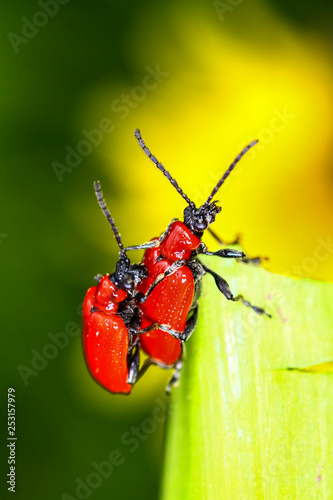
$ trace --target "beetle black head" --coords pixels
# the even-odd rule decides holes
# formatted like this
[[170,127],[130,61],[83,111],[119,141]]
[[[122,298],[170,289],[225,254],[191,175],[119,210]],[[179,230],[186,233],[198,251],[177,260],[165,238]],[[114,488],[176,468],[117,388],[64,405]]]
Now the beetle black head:
[[216,216],[221,210],[220,206],[216,205],[217,201],[215,201],[206,205],[205,204],[198,208],[192,203],[185,208],[184,213],[184,224],[195,234],[202,234],[203,231],[207,229],[210,224],[214,222]]
[[131,295],[134,291],[139,283],[145,278],[149,276],[146,267],[141,264],[130,264],[130,261],[126,254],[124,247],[122,243],[120,234],[116,226],[113,218],[105,203],[101,189],[100,183],[97,180],[94,184],[95,193],[99,204],[112,229],[119,248],[119,259],[116,265],[116,270],[110,277],[111,281],[119,288],[124,290]]
[[148,277],[148,272],[145,266],[141,264],[131,264],[128,258],[124,252],[120,252],[119,260],[116,265],[116,269],[114,273],[110,276],[111,281],[119,288],[125,291],[130,295],[132,295],[136,289],[137,286],[143,279]]
[[140,131],[137,128],[134,135],[143,151],[162,173],[167,177],[171,184],[175,187],[177,191],[185,200],[188,204],[184,211],[184,224],[195,234],[200,237],[205,229],[207,229],[210,224],[214,222],[216,215],[221,211],[221,207],[217,205],[218,201],[211,201],[229,175],[245,153],[258,142],[257,140],[253,141],[243,149],[231,164],[216,185],[208,198],[202,206],[197,209],[195,205],[188,197],[179,186],[175,179],[172,178],[170,173],[165,168],[150,151],[142,138]]

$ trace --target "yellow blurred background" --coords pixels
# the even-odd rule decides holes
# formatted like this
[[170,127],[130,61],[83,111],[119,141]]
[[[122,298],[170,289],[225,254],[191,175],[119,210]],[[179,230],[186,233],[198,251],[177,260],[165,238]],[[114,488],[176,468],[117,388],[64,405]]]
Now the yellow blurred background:
[[[134,128],[139,127],[148,146],[177,180],[189,197],[198,204],[202,204],[223,172],[243,147],[257,137],[259,144],[246,155],[216,197],[221,201],[223,212],[218,216],[214,229],[226,242],[233,241],[238,234],[247,255],[268,257],[265,267],[273,272],[330,281],[333,277],[333,255],[332,226],[333,218],[332,173],[329,153],[332,134],[332,71],[327,44],[310,31],[299,30],[281,19],[266,5],[241,5],[237,8],[244,10],[242,16],[249,21],[240,34],[237,28],[230,29],[227,23],[198,6],[191,9],[191,15],[181,4],[166,14],[165,23],[172,34],[168,44],[159,33],[160,26],[149,23],[133,27],[131,48],[128,55],[140,74],[132,87],[123,82],[104,84],[92,90],[85,103],[95,124],[105,117],[113,121],[114,130],[106,135],[98,151],[104,166],[100,175],[110,207],[123,234],[126,244],[140,243],[160,234],[173,217],[181,218],[185,204],[165,179],[140,151],[133,136]],[[106,179],[112,182],[115,176],[121,196],[114,201],[108,193]],[[83,204],[81,199],[73,213],[75,219]],[[89,234],[100,245],[105,245],[104,239]],[[148,52],[154,63],[146,66]],[[91,205],[85,209],[91,214]],[[207,243],[213,245],[208,236]]]
[[[159,423],[151,434],[146,432],[134,452],[121,438],[144,424],[161,405],[166,410],[165,384],[170,374],[153,368],[138,384],[129,398],[110,395],[91,380],[83,360],[79,334],[52,358],[36,366],[36,352],[43,355],[55,334],[65,331],[70,323],[81,326],[80,303],[95,274],[113,271],[119,253],[111,231],[96,202],[92,182],[99,179],[109,208],[116,221],[125,245],[138,244],[160,234],[174,216],[180,218],[186,205],[170,184],[141,151],[133,135],[139,127],[148,146],[196,204],[201,204],[241,149],[255,138],[260,142],[241,161],[216,197],[223,208],[212,228],[228,243],[240,234],[242,246],[249,256],[269,257],[264,266],[271,271],[292,276],[333,281],[333,218],[331,148],[332,126],[332,67],[330,57],[330,19],[333,8],[328,0],[316,2],[223,0],[162,3],[107,0],[93,2],[73,0],[14,1],[3,6],[0,24],[3,33],[0,114],[2,141],[0,250],[2,255],[3,306],[2,389],[16,387],[18,401],[17,424],[19,439],[17,498],[40,500],[61,498],[65,493],[75,498],[76,478],[86,479],[112,450],[120,450],[126,461],[90,493],[95,500],[113,495],[119,499],[157,499],[163,452],[164,421]],[[218,246],[208,234],[204,238],[210,249]],[[27,367],[29,375],[22,376],[22,366]],[[132,252],[131,259],[139,259],[141,254]]]

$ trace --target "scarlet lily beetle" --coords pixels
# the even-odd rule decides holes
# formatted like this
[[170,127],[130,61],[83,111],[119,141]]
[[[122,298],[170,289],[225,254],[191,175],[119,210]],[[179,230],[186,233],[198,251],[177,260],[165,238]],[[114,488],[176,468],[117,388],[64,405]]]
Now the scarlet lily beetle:
[[129,336],[127,328],[121,317],[117,313],[119,306],[118,300],[126,299],[127,293],[123,290],[117,289],[110,279],[110,275],[105,275],[100,280],[98,286],[90,287],[86,294],[83,305],[83,345],[87,366],[92,376],[98,383],[111,392],[129,394],[132,387],[127,381],[128,380],[131,363],[128,362],[129,351]]
[[[214,221],[221,208],[213,198],[244,154],[259,141],[254,141],[244,148],[231,164],[214,188],[203,205],[198,208],[194,204],[179,186],[177,182],[146,146],[138,128],[134,134],[142,150],[154,164],[165,176],[188,204],[184,211],[184,223],[174,218],[160,238],[152,239],[152,248],[147,248],[144,256],[143,263],[148,272],[148,277],[144,278],[138,285],[138,290],[142,295],[137,295],[136,300],[143,314],[142,326],[147,327],[156,322],[164,325],[162,329],[153,330],[140,336],[140,343],[143,350],[150,356],[145,366],[154,363],[164,368],[169,368],[172,364],[176,369],[174,375],[169,384],[168,389],[177,381],[181,363],[183,342],[187,340],[195,328],[198,308],[196,300],[198,295],[201,278],[207,273],[212,275],[218,288],[228,300],[241,302],[246,306],[252,308],[256,313],[270,317],[263,308],[254,306],[241,295],[233,295],[226,280],[201,263],[196,257],[200,254],[239,259],[246,258],[244,252],[238,250],[226,248],[211,253],[201,240],[203,233]],[[143,248],[141,244],[133,247],[128,246],[126,250]]]
[[[119,259],[114,273],[96,277],[99,285],[88,288],[83,304],[83,348],[88,369],[95,380],[106,389],[114,393],[130,394],[133,383],[139,378],[140,350],[137,336],[142,314],[139,308],[134,302],[137,286],[143,279],[148,277],[148,272],[143,264],[131,264],[127,256],[117,228],[103,198],[99,182],[94,182],[95,192],[99,204],[111,227],[119,248]],[[139,332],[147,332],[152,328],[161,326],[156,323]]]

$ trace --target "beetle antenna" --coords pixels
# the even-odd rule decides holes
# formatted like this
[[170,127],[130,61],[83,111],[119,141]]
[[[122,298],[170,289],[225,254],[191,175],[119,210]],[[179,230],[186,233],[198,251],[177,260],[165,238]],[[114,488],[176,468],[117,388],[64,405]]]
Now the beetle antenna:
[[124,248],[122,243],[121,240],[120,234],[115,224],[113,217],[112,217],[110,212],[106,205],[101,189],[101,186],[99,181],[95,181],[97,182],[94,182],[94,188],[96,197],[99,205],[103,213],[107,219],[111,227],[118,245],[121,252],[124,252]]
[[155,165],[166,177],[170,182],[176,189],[177,191],[184,199],[189,205],[193,205],[193,203],[184,192],[180,187],[177,182],[165,168],[151,152],[147,147],[143,139],[142,138],[140,130],[136,129],[134,134],[142,150]]
[[217,184],[208,198],[205,203],[205,205],[209,204],[214,196],[230,174],[234,168],[240,160],[248,151],[250,149],[259,142],[257,141],[259,140],[254,140],[243,149],[231,164]]

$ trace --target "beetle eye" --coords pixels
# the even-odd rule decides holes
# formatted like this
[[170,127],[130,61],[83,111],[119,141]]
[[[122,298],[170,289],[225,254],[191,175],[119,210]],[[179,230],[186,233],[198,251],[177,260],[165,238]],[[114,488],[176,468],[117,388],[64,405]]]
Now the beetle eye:
[[121,281],[121,288],[122,288],[126,291],[132,290],[134,282],[133,280],[133,276],[129,273],[125,273],[122,278]]
[[207,227],[207,221],[202,217],[201,217],[194,221],[195,230],[200,231],[202,231],[206,229]]

